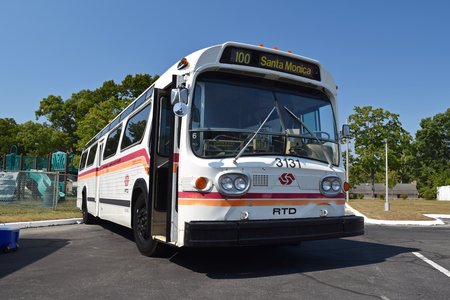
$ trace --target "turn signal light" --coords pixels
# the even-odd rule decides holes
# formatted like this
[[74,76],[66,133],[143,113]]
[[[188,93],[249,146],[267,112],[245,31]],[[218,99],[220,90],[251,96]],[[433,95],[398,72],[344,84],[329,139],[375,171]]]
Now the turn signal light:
[[207,188],[208,184],[208,179],[204,177],[200,177],[195,180],[195,187],[199,190],[205,190]]
[[349,187],[350,187],[348,182],[344,182],[343,187],[343,188],[345,192],[349,191]]

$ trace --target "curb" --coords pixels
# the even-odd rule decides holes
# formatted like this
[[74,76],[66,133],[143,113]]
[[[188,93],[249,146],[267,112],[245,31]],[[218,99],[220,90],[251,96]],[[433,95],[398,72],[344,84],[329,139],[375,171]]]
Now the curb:
[[425,214],[425,216],[430,217],[436,219],[432,221],[424,221],[402,220],[381,220],[373,219],[369,218],[352,207],[346,202],[345,207],[357,216],[363,216],[366,224],[387,225],[408,225],[425,226],[429,226],[444,225],[445,223],[439,218],[450,218],[450,215],[443,215]]
[[7,226],[11,228],[19,229],[30,228],[44,227],[51,226],[67,225],[76,224],[81,224],[82,222],[82,218],[74,218],[72,219],[66,219],[52,220],[36,221],[22,222],[4,223],[0,223],[0,229],[2,225],[3,226]]

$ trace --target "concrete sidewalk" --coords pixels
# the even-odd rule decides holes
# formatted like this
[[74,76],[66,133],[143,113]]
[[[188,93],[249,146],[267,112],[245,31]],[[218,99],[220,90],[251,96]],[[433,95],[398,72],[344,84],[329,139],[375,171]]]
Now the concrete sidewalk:
[[439,215],[435,214],[425,214],[423,215],[436,220],[414,221],[416,220],[381,220],[373,219],[369,218],[360,212],[350,206],[350,205],[346,204],[346,210],[357,216],[361,216],[364,217],[365,224],[389,225],[406,225],[425,226],[429,226],[442,225],[447,224],[441,219],[450,219],[450,215],[444,214]]
[[73,218],[71,219],[47,220],[41,221],[39,221],[19,222],[7,223],[0,223],[0,229],[2,225],[3,226],[7,226],[11,228],[19,229],[30,228],[42,227],[53,226],[63,225],[80,224],[82,223],[82,218]]

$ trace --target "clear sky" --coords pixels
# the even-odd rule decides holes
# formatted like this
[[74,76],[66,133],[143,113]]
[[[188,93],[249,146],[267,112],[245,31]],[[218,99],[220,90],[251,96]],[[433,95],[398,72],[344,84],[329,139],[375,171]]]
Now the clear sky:
[[66,99],[73,93],[85,89],[95,89],[108,79],[119,82],[128,74],[147,73],[151,75],[161,74],[180,58],[198,49],[228,41],[234,41],[275,47],[319,60],[332,74],[339,86],[339,112],[341,124],[352,111],[353,107],[369,105],[383,108],[399,115],[404,128],[413,135],[419,128],[420,120],[445,111],[450,105],[450,1],[332,1],[298,1],[194,0],[187,1],[165,0],[19,0],[0,0],[0,118],[12,117],[19,123],[34,119],[41,100],[49,95],[59,95]]

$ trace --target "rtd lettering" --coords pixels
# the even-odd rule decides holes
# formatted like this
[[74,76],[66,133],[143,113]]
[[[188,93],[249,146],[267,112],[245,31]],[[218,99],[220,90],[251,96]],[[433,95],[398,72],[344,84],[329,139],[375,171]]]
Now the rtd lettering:
[[273,208],[273,215],[285,215],[290,214],[288,215],[296,214],[297,211],[296,208]]

